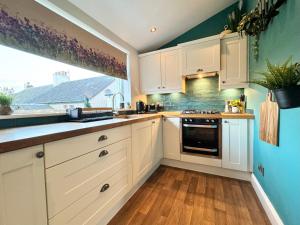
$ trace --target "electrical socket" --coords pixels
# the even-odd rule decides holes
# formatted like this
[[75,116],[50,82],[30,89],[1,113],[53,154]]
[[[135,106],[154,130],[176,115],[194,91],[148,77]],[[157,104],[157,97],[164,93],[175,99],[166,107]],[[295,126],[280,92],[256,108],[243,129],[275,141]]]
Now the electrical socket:
[[258,170],[263,177],[264,175],[264,166],[261,164],[258,165]]

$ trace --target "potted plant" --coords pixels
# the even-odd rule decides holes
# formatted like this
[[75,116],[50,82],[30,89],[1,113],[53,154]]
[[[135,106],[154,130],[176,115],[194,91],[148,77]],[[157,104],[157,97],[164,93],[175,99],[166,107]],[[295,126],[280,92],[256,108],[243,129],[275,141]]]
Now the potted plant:
[[12,97],[9,95],[2,93],[0,93],[0,115],[9,115],[13,112],[10,106],[11,106],[12,101]]
[[231,31],[232,32],[237,32],[237,29],[242,18],[243,5],[243,1],[240,0],[238,5],[227,17],[227,29]]
[[291,57],[287,60],[281,65],[272,65],[268,59],[267,64],[268,72],[259,73],[264,77],[261,79],[256,79],[249,82],[254,83],[262,86],[268,89],[274,93],[278,104],[280,109],[286,109],[291,108],[300,107],[300,84],[299,86],[300,78],[300,63],[293,63]]
[[241,102],[239,101],[241,100],[231,100],[229,104],[231,108],[231,112],[234,113],[238,113],[242,111],[240,110],[242,106]]

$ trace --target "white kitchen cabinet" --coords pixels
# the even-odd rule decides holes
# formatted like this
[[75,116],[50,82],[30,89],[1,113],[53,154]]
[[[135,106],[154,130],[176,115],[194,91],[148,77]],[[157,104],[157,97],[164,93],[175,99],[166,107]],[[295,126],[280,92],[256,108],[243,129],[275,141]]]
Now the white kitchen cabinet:
[[180,160],[180,118],[176,118],[166,117],[163,120],[163,142],[164,154],[164,158],[178,160]]
[[184,92],[185,92],[185,82],[180,72],[181,70],[181,66],[179,62],[179,53],[178,48],[174,50],[166,51],[161,53],[161,61],[162,81],[162,89],[161,93]]
[[248,74],[247,70],[248,66],[248,56],[247,51],[248,53],[247,42],[247,37],[245,36],[242,38],[236,33],[227,35],[221,40],[221,63],[220,80],[219,78],[220,84],[220,89],[233,88],[243,88],[248,87]]
[[153,161],[152,144],[152,122],[150,121],[147,121],[138,123],[132,125],[132,163],[133,177],[133,181],[134,185],[136,183],[143,178],[150,169],[152,165]]
[[180,73],[179,52],[178,48],[169,48],[171,49],[166,49],[140,55],[140,61],[139,59],[140,67],[140,75],[141,89],[144,94],[166,93],[181,92],[185,92],[185,84],[184,79]]
[[108,211],[129,191],[132,186],[131,149],[131,138],[117,142],[81,156],[47,169],[46,172],[47,188],[49,225],[80,225],[85,224],[90,225],[103,224],[100,223]]
[[[128,177],[126,185],[130,188],[131,172],[131,139],[126,139],[89,153],[50,168],[46,170],[48,205],[48,216],[51,218],[90,192],[93,187],[98,187],[99,190],[103,183],[115,174],[123,170],[127,171]],[[87,207],[91,203],[87,203],[83,208]]]
[[45,151],[45,164],[46,168],[48,168],[59,164],[72,159],[88,153],[103,147],[131,137],[131,126],[121,126],[123,127],[118,127],[110,129],[78,136],[57,141],[47,143],[44,145]]
[[181,57],[182,75],[189,75],[201,73],[215,72],[220,70],[220,40],[219,35],[218,35],[198,40],[181,44],[179,45],[181,48]]
[[[28,148],[6,153],[0,154],[0,225],[47,225],[46,195],[45,192],[44,164],[43,155],[43,146],[37,146]],[[40,153],[39,158],[35,155]]]
[[148,54],[139,58],[140,76],[141,82],[141,86],[140,84],[143,93],[146,94],[154,93],[159,92],[162,88],[161,64],[161,57],[160,53],[155,53],[157,54]]
[[160,162],[160,161],[163,157],[163,150],[162,131],[162,121],[159,117],[159,119],[152,120],[152,150],[153,158],[154,162],[153,163],[154,165]]
[[226,119],[222,121],[222,167],[224,168],[242,171],[248,171],[248,121],[245,119]]

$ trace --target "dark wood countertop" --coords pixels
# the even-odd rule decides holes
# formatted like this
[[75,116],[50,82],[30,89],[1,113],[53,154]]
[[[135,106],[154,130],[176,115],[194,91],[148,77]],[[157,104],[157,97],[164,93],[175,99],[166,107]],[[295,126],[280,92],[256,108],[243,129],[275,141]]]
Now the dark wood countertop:
[[85,123],[78,123],[72,122],[58,123],[46,125],[41,125],[25,127],[13,128],[0,130],[0,153],[3,153],[20,149],[50,142],[64,139],[77,136],[99,131],[105,130],[117,127],[128,125],[135,123],[149,120],[162,117],[162,114],[146,114],[144,115],[138,115],[134,118],[130,118],[126,119],[121,118]]
[[6,129],[0,130],[0,153],[3,153],[20,149],[50,142],[64,139],[95,132],[132,124],[135,123],[149,120],[162,117],[162,116],[169,117],[177,117],[202,118],[247,119],[254,119],[254,114],[230,114],[224,113],[212,115],[204,115],[200,114],[190,115],[181,115],[180,112],[163,112],[156,114],[145,114],[133,116],[132,118],[119,118],[107,120],[85,123],[77,123],[73,122],[57,123],[53,124],[24,127]]

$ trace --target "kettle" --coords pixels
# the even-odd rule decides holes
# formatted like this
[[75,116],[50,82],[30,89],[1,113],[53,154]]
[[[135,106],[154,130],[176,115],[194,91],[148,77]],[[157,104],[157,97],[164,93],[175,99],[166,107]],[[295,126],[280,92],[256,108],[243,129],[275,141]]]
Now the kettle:
[[138,114],[145,113],[145,103],[142,101],[140,100],[136,102],[136,110]]

